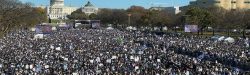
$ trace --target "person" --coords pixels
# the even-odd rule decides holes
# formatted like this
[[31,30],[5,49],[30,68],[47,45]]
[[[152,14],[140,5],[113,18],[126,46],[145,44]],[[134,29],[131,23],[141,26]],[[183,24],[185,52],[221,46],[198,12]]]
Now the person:
[[[200,37],[188,35],[162,34],[149,33],[140,31],[122,31],[115,29],[111,30],[101,29],[68,29],[70,30],[55,31],[42,39],[33,40],[35,33],[25,30],[18,30],[10,32],[0,40],[0,73],[5,74],[13,73],[14,74],[160,74],[184,74],[188,75],[192,74],[196,75],[203,74],[213,75],[224,74],[246,74],[249,69],[249,50],[244,47],[244,40],[240,39],[233,43],[216,42],[205,37]],[[237,67],[237,72],[232,68]]]

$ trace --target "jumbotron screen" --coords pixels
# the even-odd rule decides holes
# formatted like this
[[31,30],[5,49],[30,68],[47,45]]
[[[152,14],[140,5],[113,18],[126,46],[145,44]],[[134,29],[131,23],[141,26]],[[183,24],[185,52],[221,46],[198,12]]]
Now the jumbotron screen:
[[37,25],[36,28],[36,33],[39,34],[48,34],[52,32],[52,26],[48,25]]
[[198,32],[198,25],[185,25],[185,32]]

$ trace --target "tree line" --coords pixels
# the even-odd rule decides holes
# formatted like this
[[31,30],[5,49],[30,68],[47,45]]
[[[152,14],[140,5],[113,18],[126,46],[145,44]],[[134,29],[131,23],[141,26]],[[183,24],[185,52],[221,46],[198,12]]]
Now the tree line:
[[218,7],[201,8],[197,7],[189,7],[178,14],[171,13],[171,11],[165,10],[155,10],[145,9],[144,7],[138,6],[131,6],[130,8],[126,9],[100,9],[100,10],[97,14],[85,15],[80,9],[74,12],[70,15],[67,17],[70,19],[90,19],[101,20],[102,24],[106,25],[109,24],[113,24],[115,28],[116,25],[121,25],[125,27],[129,25],[131,26],[140,27],[165,27],[165,26],[173,30],[177,27],[183,27],[187,24],[192,25],[198,25],[199,27],[199,34],[203,34],[203,31],[207,29],[208,27],[212,27],[213,29],[213,35],[215,31],[222,30],[227,30],[223,32],[228,32],[228,36],[232,29],[237,29],[241,31],[242,31],[243,35],[244,35],[246,29],[249,28],[250,20],[249,22],[250,16],[250,11],[248,10],[226,10],[222,8]]
[[[84,19],[97,20],[101,20],[102,24],[108,24],[119,25],[128,26],[128,24],[132,26],[138,26],[136,27],[147,26],[152,26],[156,25],[161,26],[167,26],[172,24],[174,19],[174,15],[170,14],[170,12],[165,10],[161,11],[145,9],[144,7],[138,6],[131,6],[130,8],[126,9],[110,9],[106,8],[100,9],[98,13],[96,14],[87,15],[79,9],[67,17],[70,19],[79,19],[86,20]],[[130,21],[129,23],[129,19],[130,17]],[[129,16],[130,15],[132,16]]]
[[[184,10],[182,10],[182,12],[178,14],[170,13],[173,11],[163,10],[152,10],[139,6],[132,6],[127,9],[110,9],[106,8],[100,9],[100,11],[96,14],[87,15],[81,11],[81,9],[76,10],[72,14],[67,16],[70,20],[88,20],[86,19],[95,20],[101,20],[101,23],[105,25],[111,24],[115,27],[123,26],[121,27],[133,26],[138,28],[143,27],[159,27],[161,28],[166,26],[170,29],[174,30],[178,27],[183,27],[187,24],[192,25],[199,25],[199,34],[203,34],[203,30],[204,32],[208,27],[212,27],[213,28],[213,32],[220,30],[226,30],[223,32],[227,32],[228,36],[232,29],[237,29],[241,32],[243,36],[245,35],[245,31],[250,28],[250,10],[226,10],[222,8],[218,7],[203,8],[195,7],[190,7]],[[1,34],[6,33],[11,30],[18,28],[25,28],[33,26],[40,23],[46,22],[47,20],[46,10],[42,8],[35,7],[31,7],[31,3],[23,3],[18,0],[0,0],[0,32]]]
[[226,10],[222,8],[218,7],[201,8],[195,7],[191,7],[184,12],[182,13],[187,16],[185,21],[189,24],[199,25],[199,33],[200,31],[202,35],[202,32],[208,27],[212,27],[213,29],[213,36],[216,29],[217,31],[219,30],[227,33],[227,36],[230,36],[230,31],[231,33],[233,29],[238,31],[238,32],[242,33],[242,36],[245,37],[246,29],[250,29],[250,10]]
[[32,4],[30,3],[22,3],[21,1],[17,0],[0,0],[0,32],[1,35],[10,31],[10,30],[22,28],[27,28],[35,25],[46,21],[47,17],[46,15],[46,11],[45,10],[41,8],[31,7]]

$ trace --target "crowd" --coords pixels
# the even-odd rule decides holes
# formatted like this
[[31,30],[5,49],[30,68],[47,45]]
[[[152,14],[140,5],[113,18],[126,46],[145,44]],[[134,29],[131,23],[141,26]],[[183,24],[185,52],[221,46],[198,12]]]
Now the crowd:
[[38,39],[34,38],[35,32],[31,32],[26,30],[20,30],[11,32],[0,40],[0,74],[3,75],[25,75],[29,74],[34,75],[52,75],[50,74],[60,75],[65,74],[82,75],[105,74],[103,75],[113,74],[132,75],[136,74],[145,75],[179,75],[249,75],[250,67],[250,50],[244,46],[244,39],[238,39],[233,43],[226,43],[222,41],[214,41],[207,37],[201,37],[170,34],[165,34],[159,35],[155,33],[138,31],[122,31],[114,29],[113,30],[99,29],[70,29],[72,30],[55,31],[50,34],[46,34],[42,39]]

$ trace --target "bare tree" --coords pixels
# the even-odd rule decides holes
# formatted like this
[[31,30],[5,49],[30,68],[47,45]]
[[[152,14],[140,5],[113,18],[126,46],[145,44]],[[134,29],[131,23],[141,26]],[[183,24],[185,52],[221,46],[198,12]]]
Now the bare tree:
[[[23,26],[27,27],[28,24],[30,24],[30,22],[34,22],[29,20],[44,21],[44,19],[47,19],[43,16],[47,13],[41,13],[33,10],[35,10],[38,8],[34,8],[28,3],[24,4],[21,2],[17,0],[0,0],[0,29],[1,27],[0,31],[0,35],[1,34],[5,33],[14,28],[19,28]],[[36,18],[40,18],[41,19],[36,19]],[[35,23],[32,23],[34,24],[35,24]],[[39,14],[41,15],[38,15]],[[31,18],[33,19],[30,19]],[[37,21],[36,24],[37,22],[38,23]]]

